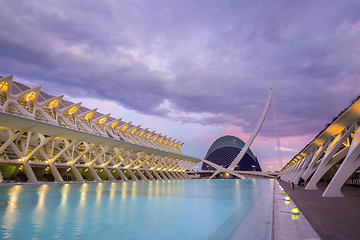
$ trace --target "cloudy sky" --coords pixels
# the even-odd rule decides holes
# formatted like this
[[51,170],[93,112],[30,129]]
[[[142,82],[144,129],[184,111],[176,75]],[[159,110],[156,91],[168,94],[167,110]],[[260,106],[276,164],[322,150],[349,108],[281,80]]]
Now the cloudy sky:
[[[156,0],[131,1],[105,0],[100,1],[0,0],[0,76],[14,75],[14,79],[32,87],[41,85],[43,91],[56,95],[65,94],[67,99],[74,101],[82,101],[87,108],[98,107],[100,112],[124,119],[184,141],[183,154],[203,158],[213,141],[226,134],[234,135],[246,141],[254,128],[267,99],[269,80],[273,80],[274,96],[283,153],[283,165],[288,161],[323,129],[327,123],[351,102],[360,92],[360,2],[356,0],[349,1],[337,0],[224,0],[220,1],[206,0],[199,1],[191,0],[174,1]],[[275,148],[276,142],[272,109],[251,148],[265,171],[280,168]]]

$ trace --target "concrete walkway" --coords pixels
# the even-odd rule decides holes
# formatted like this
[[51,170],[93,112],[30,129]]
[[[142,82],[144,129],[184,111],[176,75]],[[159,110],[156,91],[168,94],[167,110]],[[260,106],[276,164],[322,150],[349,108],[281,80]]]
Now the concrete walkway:
[[321,196],[326,187],[326,184],[318,184],[319,190],[304,190],[304,187],[295,186],[295,189],[290,189],[290,183],[283,181],[279,181],[279,182],[290,197],[315,230],[323,240],[338,239],[360,239],[360,187],[350,186],[344,186],[342,189],[342,193],[346,196],[342,198],[325,198]]

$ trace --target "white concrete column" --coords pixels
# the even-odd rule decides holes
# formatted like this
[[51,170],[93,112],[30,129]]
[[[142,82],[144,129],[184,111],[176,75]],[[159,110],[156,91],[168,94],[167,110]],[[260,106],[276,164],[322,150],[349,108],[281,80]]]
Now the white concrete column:
[[38,181],[29,163],[30,162],[24,161],[23,164],[23,168],[28,179],[28,182],[34,183],[38,182]]
[[171,180],[175,180],[174,179],[169,172],[165,171],[164,170],[164,174]]
[[72,172],[73,173],[75,177],[77,182],[84,182],[84,180],[82,176],[74,164],[73,163],[70,167]]
[[169,173],[173,178],[174,180],[178,180],[177,174],[176,176],[174,173],[175,172],[169,172]]
[[116,168],[116,170],[118,173],[121,179],[125,181],[129,181],[127,177],[125,175],[121,170],[122,169]]
[[109,170],[105,167],[104,166],[103,170],[107,176],[110,181],[115,181],[115,178],[114,177]]
[[159,173],[161,176],[163,180],[169,180],[165,174],[161,171],[159,171]]
[[143,168],[146,174],[149,178],[150,180],[154,179],[154,178],[153,174],[152,176],[148,169],[147,169],[144,165]]
[[330,168],[334,166],[337,162],[344,158],[348,152],[349,148],[344,149],[340,152],[336,154],[342,145],[346,141],[349,136],[354,130],[354,126],[353,126],[344,134],[338,134],[334,140],[332,142],[328,148],[324,157],[316,171],[307,185],[305,189],[308,190],[316,190],[318,189],[316,185],[319,181]]
[[184,172],[180,172],[181,175],[184,176],[185,179],[191,179],[190,176],[189,176]]
[[349,177],[360,167],[360,128],[358,123],[356,127],[355,133],[348,153],[346,157],[333,178],[328,186],[325,190],[322,196],[325,197],[342,197],[341,189],[344,184]]
[[126,169],[126,170],[129,174],[131,177],[133,181],[138,180],[138,179],[135,175],[130,169]]
[[306,170],[306,168],[310,162],[313,157],[315,153],[316,152],[313,152],[308,155],[307,155],[305,159],[300,167],[300,169],[296,175],[295,180],[299,179],[300,176],[301,178]]
[[137,170],[136,170],[142,180],[148,180],[144,175],[138,168]]
[[53,162],[50,162],[49,165],[50,170],[56,182],[64,182],[63,177],[62,179],[61,175],[56,167]]
[[185,179],[184,176],[183,176],[178,172],[174,172],[174,175],[175,173],[178,177],[178,178],[182,180]]
[[152,172],[156,179],[158,180],[162,180],[162,179],[158,173],[154,170]]
[[92,166],[88,166],[89,171],[92,176],[94,180],[95,181],[99,182],[103,181],[101,179],[95,170]]
[[327,148],[329,144],[329,142],[325,144],[321,146],[320,146],[316,153],[315,153],[313,158],[309,164],[308,168],[307,168],[302,177],[305,181],[308,180],[308,179],[311,175],[316,169],[315,167],[316,163],[320,158],[322,155],[322,154]]

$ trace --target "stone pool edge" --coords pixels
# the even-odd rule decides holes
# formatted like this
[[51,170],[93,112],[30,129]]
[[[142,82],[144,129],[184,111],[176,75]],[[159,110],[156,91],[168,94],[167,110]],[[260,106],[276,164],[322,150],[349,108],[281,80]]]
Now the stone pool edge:
[[311,225],[293,202],[277,180],[274,183],[273,213],[273,217],[272,230],[269,239],[280,240],[293,240],[308,239],[306,240],[315,239],[321,239]]

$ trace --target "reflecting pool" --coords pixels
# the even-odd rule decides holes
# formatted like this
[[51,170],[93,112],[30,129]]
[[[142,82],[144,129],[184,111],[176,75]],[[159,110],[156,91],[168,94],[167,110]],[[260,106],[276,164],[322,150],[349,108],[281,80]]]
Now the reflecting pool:
[[230,239],[235,236],[242,239],[268,239],[272,212],[272,193],[273,181],[265,179],[257,180],[195,180],[173,181],[135,182],[68,184],[18,185],[0,187],[0,238],[5,239],[158,239]]

